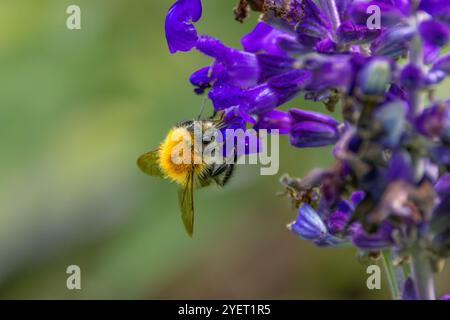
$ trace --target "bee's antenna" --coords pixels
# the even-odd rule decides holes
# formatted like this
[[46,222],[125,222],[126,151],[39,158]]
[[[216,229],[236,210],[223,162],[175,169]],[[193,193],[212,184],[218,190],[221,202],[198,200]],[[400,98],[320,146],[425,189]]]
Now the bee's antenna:
[[200,119],[203,113],[208,97],[209,96],[205,95],[202,100],[199,113],[197,119],[197,120],[201,120]]

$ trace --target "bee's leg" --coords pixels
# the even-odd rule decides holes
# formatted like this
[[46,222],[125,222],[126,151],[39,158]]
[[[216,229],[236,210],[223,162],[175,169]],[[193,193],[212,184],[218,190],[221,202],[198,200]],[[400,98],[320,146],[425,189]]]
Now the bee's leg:
[[223,181],[223,185],[225,185],[229,180],[232,176],[235,168],[235,165],[233,164],[229,164],[231,165],[228,165],[226,172],[225,170],[225,175]]
[[215,182],[220,186],[225,186],[231,177],[234,171],[234,164],[230,164],[225,166],[223,172],[219,175],[214,177]]
[[228,165],[227,164],[223,164],[221,165],[213,165],[210,176],[211,175],[213,177],[220,176],[226,169]]
[[202,188],[210,185],[212,181],[211,179],[212,173],[212,167],[208,166],[203,173],[198,176],[198,187]]

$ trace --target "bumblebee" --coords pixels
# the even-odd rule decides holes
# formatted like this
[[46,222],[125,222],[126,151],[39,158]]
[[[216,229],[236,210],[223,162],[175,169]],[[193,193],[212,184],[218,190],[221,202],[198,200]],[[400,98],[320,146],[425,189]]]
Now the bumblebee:
[[[214,133],[230,124],[224,118],[223,113],[219,115],[201,121],[195,120],[184,121],[171,128],[166,137],[157,149],[146,153],[139,157],[137,162],[140,169],[148,175],[168,179],[178,184],[178,201],[183,223],[188,234],[192,238],[194,227],[194,190],[212,185],[225,186],[232,176],[234,169],[234,161],[227,161],[224,156],[215,154],[213,158],[204,156],[203,150],[207,148],[214,148],[220,142],[216,141]],[[201,131],[200,140],[195,133]],[[214,161],[218,156],[223,158],[218,161]],[[235,161],[234,149],[232,155]]]

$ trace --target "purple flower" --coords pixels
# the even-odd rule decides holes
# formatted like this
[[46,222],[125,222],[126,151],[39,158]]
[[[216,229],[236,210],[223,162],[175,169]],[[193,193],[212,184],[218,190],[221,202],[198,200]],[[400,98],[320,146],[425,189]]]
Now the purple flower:
[[291,109],[289,112],[292,118],[292,125],[290,133],[290,143],[294,146],[301,148],[310,147],[315,147],[324,146],[336,143],[339,138],[340,134],[338,129],[339,123],[331,117],[327,116],[323,114],[310,111],[306,111],[298,109]]
[[403,87],[410,90],[415,90],[420,88],[424,86],[426,81],[425,77],[421,69],[417,66],[412,64],[407,64],[402,70],[400,76],[400,81]]
[[441,17],[450,16],[450,3],[446,0],[421,0],[419,7],[419,9],[424,11],[433,16],[438,18]]
[[195,46],[198,38],[196,30],[192,22],[196,22],[201,18],[202,10],[201,0],[177,0],[170,8],[167,13],[165,23],[165,29],[166,37],[169,49],[172,54],[178,51],[189,51]]
[[238,107],[242,111],[249,114],[260,114],[270,111],[291,99],[303,89],[310,78],[310,73],[304,70],[293,70],[274,77],[270,79],[266,82],[256,86],[247,89],[243,89],[229,84],[225,81],[217,81],[210,92],[209,96],[213,103],[216,110],[221,110],[233,107]]
[[439,199],[437,204],[433,211],[432,218],[430,222],[430,230],[432,230],[434,237],[432,242],[434,251],[438,253],[441,256],[446,257],[450,256],[450,174],[446,173],[441,177],[434,186],[434,190],[437,194]]
[[221,129],[224,145],[223,150],[225,158],[233,155],[237,157],[250,154],[259,153],[261,148],[260,140],[256,132],[247,132],[250,134],[244,134],[247,127],[247,123],[256,124],[253,118],[236,108],[230,108],[225,111],[225,115],[223,120],[225,127]]
[[287,226],[294,234],[304,239],[313,241],[317,245],[321,246],[338,245],[345,241],[331,235],[327,230],[326,226],[317,212],[308,204],[304,203],[299,207],[297,219],[292,223]]
[[349,227],[349,223],[356,206],[357,206],[364,196],[364,192],[353,192],[349,200],[342,200],[339,204],[336,210],[330,214],[326,220],[328,228],[332,234],[345,234],[347,231],[347,227]]
[[275,76],[279,75],[292,69],[295,60],[286,56],[281,56],[266,54],[256,54],[227,47],[218,40],[209,36],[201,36],[197,43],[197,49],[208,56],[215,58],[215,64],[222,66],[222,72],[216,76],[229,84],[245,89],[255,86]]
[[284,45],[287,43],[295,43],[295,37],[274,28],[263,22],[259,22],[251,32],[244,36],[241,40],[242,45],[245,51],[253,53],[258,53],[263,52],[274,55],[285,56],[286,54],[282,47]]
[[301,205],[298,211],[298,216],[295,222],[290,225],[290,229],[295,233],[305,239],[310,240],[314,240],[321,239],[325,238],[327,234],[327,230],[325,225],[316,211],[309,205],[305,203]]
[[[450,54],[441,55],[441,50],[450,40],[450,0],[423,0],[415,2],[406,0],[242,0],[235,11],[237,19],[244,19],[249,8],[262,13],[260,19],[252,31],[241,38],[242,49],[228,47],[216,38],[205,35],[198,37],[193,24],[201,17],[201,1],[178,0],[169,10],[166,21],[166,33],[170,51],[188,51],[194,46],[202,53],[212,58],[211,64],[194,72],[189,79],[198,94],[207,93],[216,111],[225,111],[227,128],[244,129],[248,126],[288,134],[292,146],[302,148],[335,145],[331,154],[336,158],[333,167],[314,171],[304,179],[291,178],[283,182],[298,211],[297,219],[288,226],[293,233],[320,246],[331,246],[347,243],[365,251],[391,250],[401,256],[415,253],[411,248],[420,248],[425,257],[433,257],[433,263],[450,255],[450,106],[449,101],[434,100],[429,95],[430,106],[425,106],[426,94],[450,74]],[[322,103],[329,112],[339,111],[340,122],[321,112],[291,109],[287,112],[276,109],[299,96]],[[420,284],[415,276],[406,274],[401,294],[405,300],[421,299]],[[368,19],[373,13],[369,6],[377,6],[381,12],[381,28],[371,29]],[[238,154],[246,154],[254,136],[245,139],[245,146]],[[237,139],[226,146],[234,149]]]
[[418,131],[425,136],[431,139],[441,139],[445,142],[450,142],[450,101],[438,103],[430,107],[425,109],[416,119],[415,124]]
[[450,148],[446,146],[438,145],[439,146],[434,146],[430,147],[429,151],[431,159],[436,163],[445,166],[450,166]]
[[410,277],[408,277],[405,282],[404,285],[402,292],[402,300],[418,300],[414,282],[412,278]]
[[220,42],[220,41],[209,36],[201,36],[197,42],[197,49],[203,53],[216,59],[216,63],[221,64],[224,71],[228,76],[227,80],[234,85],[244,88],[248,88],[257,84],[260,77],[261,72],[256,55],[227,47]]
[[450,53],[445,55],[444,55],[436,61],[435,62],[433,65],[432,70],[439,70],[447,74],[450,74]]
[[409,43],[415,34],[416,30],[410,26],[399,25],[399,26],[392,28],[387,29],[376,39],[375,39],[371,45],[371,50],[374,55],[383,56],[388,56],[394,58],[398,58],[403,55],[408,51],[409,47]]
[[435,185],[434,188],[438,195],[443,198],[450,197],[450,173],[446,173],[441,177],[440,178]]
[[450,300],[450,294],[446,294],[442,295],[439,299],[440,300]]
[[330,56],[314,55],[305,59],[302,64],[302,68],[311,72],[312,77],[305,89],[309,91],[320,92],[329,89],[336,89],[345,92],[349,90],[354,80],[353,67],[352,61],[350,57],[345,55],[336,55]]
[[259,115],[258,120],[254,128],[256,130],[264,129],[269,130],[278,129],[280,134],[288,134],[291,128],[292,122],[290,115],[286,112],[281,111],[277,110],[273,110]]
[[378,231],[373,234],[369,234],[359,225],[355,226],[352,237],[352,241],[355,246],[361,249],[368,250],[378,250],[392,246],[394,242],[393,243],[392,235],[393,227],[389,223],[385,222],[386,223],[382,223]]
[[206,66],[196,71],[191,75],[189,81],[190,79],[191,84],[195,86],[196,88],[194,89],[195,93],[200,94],[204,94],[205,90],[211,87],[211,83],[214,79],[214,75],[211,67],[210,66]]
[[298,41],[303,45],[307,47],[313,47],[322,40],[331,38],[330,29],[331,26],[329,20],[319,7],[311,0],[302,0],[302,11],[303,9],[302,17],[298,25],[296,25],[295,30],[297,34]]
[[450,54],[446,54],[436,60],[427,76],[428,83],[433,84],[439,83],[441,81],[447,76],[450,74]]
[[350,21],[344,21],[339,27],[337,31],[337,36],[340,43],[354,44],[358,44],[369,43],[378,37],[381,33],[381,29],[369,29],[365,26],[357,25]]
[[394,153],[391,158],[389,162],[386,174],[386,181],[388,182],[403,181],[409,183],[414,183],[414,171],[412,161],[409,153],[397,151],[399,152]]
[[430,20],[426,20],[421,23],[419,27],[419,31],[424,41],[431,45],[441,47],[447,44],[449,40],[450,36],[450,31],[449,27],[445,24],[438,21]]

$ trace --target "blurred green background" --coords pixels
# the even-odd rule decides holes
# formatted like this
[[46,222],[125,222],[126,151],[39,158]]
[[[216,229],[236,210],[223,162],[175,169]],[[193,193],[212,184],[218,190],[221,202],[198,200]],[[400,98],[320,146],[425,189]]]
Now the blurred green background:
[[[225,189],[211,188],[196,192],[196,232],[193,240],[187,237],[180,221],[174,184],[143,175],[134,164],[140,154],[157,146],[171,126],[181,120],[197,116],[201,99],[193,94],[187,79],[193,70],[211,61],[197,52],[173,55],[168,54],[163,28],[165,13],[173,0],[71,0],[1,0],[0,5],[0,164],[0,298],[17,299],[91,299],[96,298],[129,299],[190,299],[205,298],[256,299],[380,299],[389,297],[385,281],[381,291],[369,291],[366,286],[366,266],[356,261],[354,249],[320,249],[293,236],[284,228],[296,215],[286,198],[276,196],[279,176],[260,176],[258,166],[240,166],[232,182]],[[234,22],[231,10],[236,0],[218,1],[204,0],[204,18],[198,25],[198,30],[220,38],[229,45],[239,46],[239,37],[252,29],[256,16],[241,24]],[[332,160],[328,150],[295,150],[282,138],[280,174],[287,172],[300,176],[315,166],[328,166]],[[66,28],[66,7],[71,4],[80,5],[82,13],[82,30],[72,32]],[[66,289],[66,267],[75,264],[82,269],[82,291]],[[448,269],[438,277],[439,293],[443,291],[450,278]],[[313,107],[297,99],[290,106]]]

